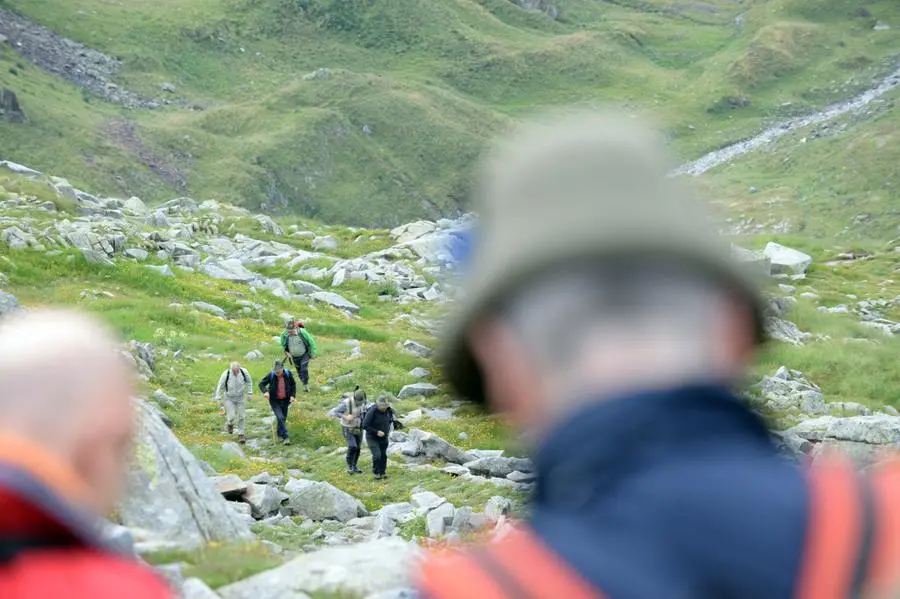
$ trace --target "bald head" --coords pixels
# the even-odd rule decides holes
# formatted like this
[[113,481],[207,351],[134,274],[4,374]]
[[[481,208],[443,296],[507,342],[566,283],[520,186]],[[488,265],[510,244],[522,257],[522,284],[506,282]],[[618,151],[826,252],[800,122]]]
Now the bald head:
[[12,317],[0,323],[0,434],[26,438],[64,462],[97,496],[89,498],[92,506],[103,511],[115,502],[133,430],[132,374],[119,350],[119,341],[106,326],[86,315],[72,311],[42,310]]

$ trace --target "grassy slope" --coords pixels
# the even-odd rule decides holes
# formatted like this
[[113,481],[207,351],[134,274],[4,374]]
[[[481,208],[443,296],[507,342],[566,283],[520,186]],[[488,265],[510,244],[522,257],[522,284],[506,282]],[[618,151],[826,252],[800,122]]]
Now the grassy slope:
[[[688,158],[757,130],[761,121],[807,111],[864,86],[900,48],[895,35],[871,30],[876,18],[900,23],[900,7],[887,0],[869,2],[777,0],[739,5],[727,0],[691,5],[656,0],[610,2],[559,0],[560,21],[522,11],[507,0],[380,0],[376,2],[311,0],[305,13],[296,0],[202,0],[157,2],[78,0],[1,0],[7,5],[70,37],[123,58],[122,85],[155,96],[160,83],[173,82],[183,96],[209,109],[199,113],[171,107],[152,112],[127,112],[92,99],[20,62],[10,49],[0,50],[0,84],[16,90],[32,122],[23,126],[0,124],[3,156],[49,170],[102,193],[137,193],[150,200],[170,197],[174,191],[139,161],[132,145],[123,149],[108,132],[110,120],[136,120],[141,143],[187,174],[187,193],[234,201],[275,211],[292,210],[327,221],[354,224],[397,224],[418,215],[451,211],[465,198],[469,166],[488,137],[507,126],[511,119],[544,104],[605,100],[652,112],[669,129],[680,152]],[[331,80],[304,80],[301,76],[322,66],[334,70]],[[732,109],[729,97],[750,105]]]

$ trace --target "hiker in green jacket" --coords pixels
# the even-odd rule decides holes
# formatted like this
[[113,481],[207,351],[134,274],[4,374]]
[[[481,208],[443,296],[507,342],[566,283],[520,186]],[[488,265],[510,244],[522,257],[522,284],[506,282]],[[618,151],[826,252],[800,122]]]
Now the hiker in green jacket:
[[309,376],[308,367],[309,361],[317,356],[317,346],[314,338],[305,327],[303,322],[291,320],[286,322],[285,330],[281,336],[281,345],[287,357],[293,362],[304,388],[304,392],[309,392]]

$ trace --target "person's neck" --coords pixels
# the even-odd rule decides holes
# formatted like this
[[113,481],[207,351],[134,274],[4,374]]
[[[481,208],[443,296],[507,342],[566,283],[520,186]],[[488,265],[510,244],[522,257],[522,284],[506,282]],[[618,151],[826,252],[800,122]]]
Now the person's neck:
[[84,507],[90,507],[90,493],[86,484],[71,465],[63,458],[62,454],[14,432],[0,430],[0,464],[14,468],[26,473],[69,502]]

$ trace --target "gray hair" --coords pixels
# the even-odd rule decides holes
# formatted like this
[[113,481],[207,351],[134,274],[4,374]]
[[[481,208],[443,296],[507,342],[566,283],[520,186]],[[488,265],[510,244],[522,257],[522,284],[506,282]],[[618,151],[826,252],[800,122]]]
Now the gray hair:
[[574,363],[590,343],[652,343],[664,338],[684,345],[685,361],[693,355],[694,366],[702,367],[712,352],[712,313],[729,295],[728,289],[692,267],[672,262],[634,260],[617,263],[580,263],[537,279],[519,289],[498,310],[501,317],[515,332],[540,369],[549,369],[558,373]]
[[231,369],[240,368],[240,364],[236,361],[232,361],[229,367]]
[[389,401],[386,395],[380,395],[377,399],[377,405],[382,406],[389,406]]

